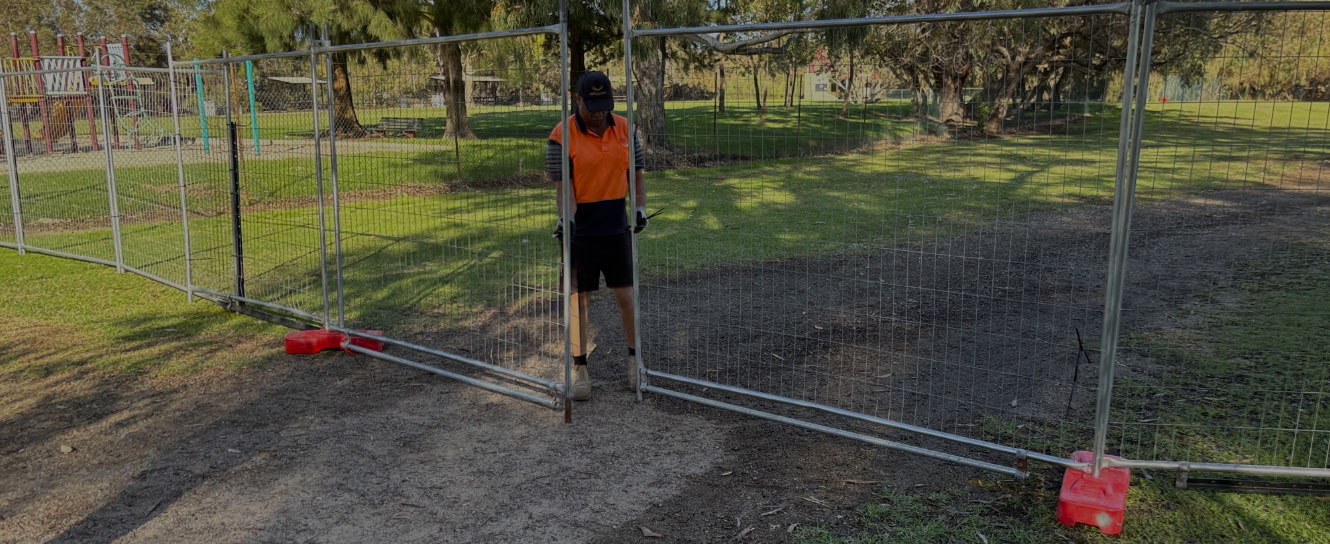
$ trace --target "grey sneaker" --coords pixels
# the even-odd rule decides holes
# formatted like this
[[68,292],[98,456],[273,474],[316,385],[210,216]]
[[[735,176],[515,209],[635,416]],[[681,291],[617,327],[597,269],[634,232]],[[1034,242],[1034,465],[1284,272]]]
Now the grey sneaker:
[[591,383],[588,370],[586,365],[574,365],[572,375],[572,385],[570,395],[571,400],[582,401],[591,399]]
[[630,356],[627,357],[628,381],[628,389],[635,392],[638,391],[640,375],[636,356]]

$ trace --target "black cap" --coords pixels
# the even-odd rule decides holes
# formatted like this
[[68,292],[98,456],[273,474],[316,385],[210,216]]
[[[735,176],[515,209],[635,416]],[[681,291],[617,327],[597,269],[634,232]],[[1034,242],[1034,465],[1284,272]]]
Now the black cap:
[[593,71],[583,74],[578,80],[576,88],[578,93],[582,98],[588,112],[600,112],[613,111],[614,107],[613,92],[609,78],[604,73],[597,71]]

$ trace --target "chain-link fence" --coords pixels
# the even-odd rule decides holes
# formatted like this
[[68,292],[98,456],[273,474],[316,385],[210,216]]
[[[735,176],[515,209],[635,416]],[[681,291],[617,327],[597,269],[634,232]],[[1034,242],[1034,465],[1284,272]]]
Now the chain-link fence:
[[[648,379],[642,390],[1020,476],[1028,459],[1092,470],[1105,465],[1323,476],[1330,470],[1330,386],[1325,269],[1330,209],[1321,180],[1330,121],[1322,45],[1326,4],[1131,3],[954,14],[883,13],[881,17],[697,27],[625,1],[625,55],[605,64],[649,166],[646,206],[651,226],[633,238],[639,356]],[[544,154],[553,127],[568,115],[565,27],[556,26],[375,44],[311,43],[309,50],[173,62],[170,69],[95,66],[43,72],[8,70],[0,80],[6,166],[0,173],[0,244],[119,266],[240,310],[272,312],[351,335],[383,334],[388,353],[349,348],[550,407],[563,407],[569,360],[567,245],[550,237],[559,216]],[[619,373],[617,324],[599,330],[593,374]],[[43,97],[34,78],[50,74],[83,82],[83,93]],[[1066,458],[1075,449],[1095,449],[1092,466]]]

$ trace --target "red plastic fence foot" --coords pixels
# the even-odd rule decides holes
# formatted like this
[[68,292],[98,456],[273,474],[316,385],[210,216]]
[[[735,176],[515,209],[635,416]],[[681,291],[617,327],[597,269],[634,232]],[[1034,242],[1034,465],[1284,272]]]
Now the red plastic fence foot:
[[[1112,535],[1121,533],[1127,493],[1130,482],[1130,470],[1126,468],[1103,468],[1098,478],[1078,469],[1068,468],[1065,472],[1056,513],[1059,522],[1068,526],[1082,523],[1098,527],[1102,533]],[[1083,451],[1073,452],[1071,459],[1077,462],[1088,463],[1093,461],[1093,452]]]
[[[344,333],[320,329],[293,331],[285,336],[284,342],[286,354],[312,354],[328,349],[343,349],[342,345],[346,338]],[[382,341],[369,338],[353,336],[350,341],[351,345],[375,351],[382,351],[384,346]],[[376,336],[382,336],[382,331],[372,330],[361,330],[360,332]]]

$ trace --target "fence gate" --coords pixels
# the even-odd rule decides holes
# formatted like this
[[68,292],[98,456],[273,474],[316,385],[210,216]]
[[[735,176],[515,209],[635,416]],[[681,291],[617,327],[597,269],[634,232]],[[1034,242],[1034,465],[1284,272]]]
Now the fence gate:
[[[347,335],[346,349],[450,377],[488,390],[555,409],[571,408],[564,400],[568,364],[560,246],[548,236],[558,216],[544,171],[544,144],[562,112],[549,98],[500,92],[507,81],[567,88],[565,64],[510,66],[501,59],[473,59],[455,87],[449,64],[465,45],[484,40],[512,51],[539,51],[545,38],[563,36],[563,26],[554,26],[374,44],[336,45],[321,39],[303,51],[193,61],[173,60],[182,125],[199,127],[186,149],[184,178],[190,206],[192,293],[224,301],[236,309],[276,313]],[[394,354],[367,349],[354,339],[372,337],[387,343]],[[465,109],[460,122],[447,114]]]
[[[1257,378],[1263,366],[1239,354],[1202,372],[1187,368],[1189,352],[1157,351],[1159,327],[1182,311],[1198,312],[1187,335],[1229,334],[1244,315],[1273,309],[1258,303],[1231,314],[1219,311],[1258,278],[1273,278],[1265,289],[1295,298],[1323,290],[1325,203],[1318,184],[1321,131],[1308,112],[1325,104],[1289,103],[1285,97],[1224,96],[1187,103],[1155,101],[1149,90],[1170,75],[1186,74],[1180,44],[1211,48],[1203,60],[1234,59],[1219,77],[1259,78],[1254,71],[1297,70],[1320,56],[1317,41],[1323,14],[1308,15],[1308,33],[1241,44],[1263,52],[1235,51],[1219,36],[1181,36],[1221,24],[1231,37],[1253,21],[1226,12],[1288,5],[1133,3],[1004,11],[671,28],[669,16],[625,0],[623,8],[630,122],[645,139],[652,179],[647,211],[663,210],[638,242],[643,362],[649,379],[643,390],[1008,474],[1025,475],[1027,459],[1094,471],[1105,465],[1328,476],[1330,414],[1324,354],[1311,347],[1270,346],[1287,371]],[[668,63],[663,53],[676,44],[712,54],[712,68]],[[1152,42],[1168,32],[1169,69],[1152,71]],[[1277,334],[1306,340],[1314,316],[1301,314]],[[1236,397],[1259,399],[1260,409],[1238,413],[1219,408]],[[835,63],[803,35],[823,32],[822,47],[841,47]],[[1094,463],[1074,462],[1067,455],[1093,446]],[[1048,39],[1057,51],[1007,48]],[[1211,238],[1212,254],[1196,253],[1197,236]],[[1026,86],[1032,71],[1045,72],[1048,85]],[[1274,131],[1252,130],[1255,117]],[[1235,235],[1235,220],[1252,224]],[[967,39],[977,47],[944,46]]]

